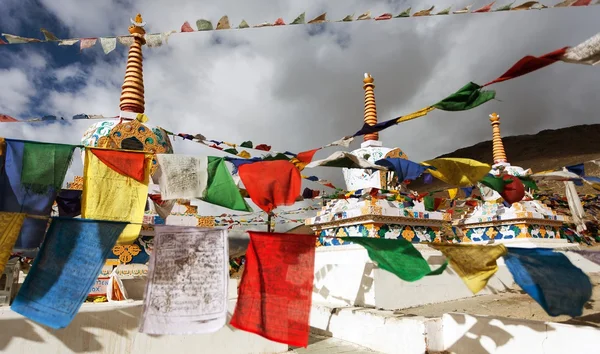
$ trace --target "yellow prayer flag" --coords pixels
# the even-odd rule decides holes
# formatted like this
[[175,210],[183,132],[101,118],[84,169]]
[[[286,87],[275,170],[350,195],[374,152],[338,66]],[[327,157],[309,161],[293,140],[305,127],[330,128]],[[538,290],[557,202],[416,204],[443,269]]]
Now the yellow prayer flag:
[[22,213],[0,212],[0,276],[4,271],[4,269],[10,257],[13,247],[17,240],[21,230],[26,214]]
[[450,244],[430,243],[429,246],[443,253],[449,260],[450,265],[462,279],[469,289],[475,294],[482,290],[487,284],[490,278],[497,272],[498,268],[496,260],[506,254],[507,250],[505,246],[501,244],[491,246],[485,245],[463,244]]
[[461,187],[469,187],[474,185],[485,176],[488,174],[491,169],[490,165],[472,159],[458,158],[440,158],[423,162],[421,164],[425,166],[432,166],[436,168],[427,170],[433,177],[439,179],[448,184]]
[[146,155],[145,172],[146,177],[143,183],[116,171],[102,162],[89,148],[85,152],[84,175],[84,184],[82,196],[82,218],[101,220],[121,221],[135,223],[127,225],[119,237],[117,244],[128,244],[134,242],[138,237],[141,229],[148,192],[149,173],[151,164],[150,157]]
[[458,188],[451,188],[453,189],[448,189],[449,198],[451,199],[455,199],[456,195],[457,197],[458,192]]
[[6,147],[5,139],[1,137],[0,138],[0,159],[5,153],[5,145]]
[[435,109],[434,107],[430,106],[429,106],[407,115],[398,118],[396,121],[397,124],[403,122],[417,118],[427,115],[430,112]]
[[242,151],[237,154],[237,156],[248,159],[249,158],[251,157],[250,153],[249,153],[245,150]]

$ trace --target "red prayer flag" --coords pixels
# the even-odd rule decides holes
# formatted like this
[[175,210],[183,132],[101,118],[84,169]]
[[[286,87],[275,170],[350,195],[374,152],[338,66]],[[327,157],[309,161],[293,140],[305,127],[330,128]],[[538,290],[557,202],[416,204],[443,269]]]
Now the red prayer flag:
[[278,26],[285,25],[285,23],[283,19],[281,18],[279,18],[275,21],[274,26]]
[[187,20],[181,27],[181,32],[194,32],[193,28],[191,26]]
[[552,64],[560,60],[563,56],[569,47],[565,47],[539,57],[531,56],[526,56],[513,65],[508,71],[498,78],[482,86],[484,87],[496,83],[519,77]]
[[145,166],[146,157],[144,153],[129,152],[99,149],[91,149],[92,153],[105,164],[118,173],[125,175],[143,183],[146,179]]
[[487,5],[486,5],[479,9],[472,11],[472,13],[482,13],[489,12],[496,1],[493,1],[493,2]]
[[270,340],[294,346],[307,347],[309,337],[309,322],[314,276],[315,236],[249,231],[250,240],[246,255],[245,269],[239,287],[237,304],[230,323],[235,328],[260,335]]
[[2,38],[0,38],[0,45],[4,45],[8,43],[6,42],[3,40],[2,39]]
[[592,0],[578,0],[571,5],[572,6],[586,6],[590,5],[590,4]]
[[238,169],[240,177],[252,201],[261,209],[269,213],[278,206],[295,204],[296,198],[300,195],[301,181],[301,175],[295,165],[288,161],[282,160],[275,160],[273,161],[264,161],[241,165]]
[[390,13],[385,13],[381,15],[374,19],[377,21],[384,20],[388,20],[392,18],[392,14]]
[[255,150],[269,151],[271,150],[271,146],[264,144],[260,144],[254,147]]
[[518,177],[510,175],[503,175],[502,178],[504,180],[511,180],[512,182],[505,185],[504,188],[504,192],[500,193],[504,200],[510,204],[516,203],[520,201],[524,198],[525,194],[524,186],[522,182]]

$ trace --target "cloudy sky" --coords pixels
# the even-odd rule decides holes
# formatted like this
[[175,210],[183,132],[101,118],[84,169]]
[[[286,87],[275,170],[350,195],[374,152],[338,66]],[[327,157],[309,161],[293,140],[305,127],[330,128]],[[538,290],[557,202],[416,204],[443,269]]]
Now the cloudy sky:
[[[377,105],[380,121],[406,114],[438,101],[470,81],[482,84],[497,77],[526,54],[540,55],[561,47],[575,45],[599,32],[600,5],[591,7],[395,19],[387,21],[265,28],[231,31],[173,34],[168,44],[158,48],[144,48],[146,111],[151,123],[175,132],[200,133],[208,138],[240,143],[245,140],[272,145],[275,150],[296,152],[315,148],[356,132],[362,125],[363,103],[362,76],[367,71],[375,77]],[[279,16],[289,23],[304,11],[308,20],[326,11],[330,20],[371,10],[373,17],[385,12],[399,13],[411,5],[416,11],[436,4],[436,12],[452,4],[455,11],[469,4],[471,0],[437,0],[433,2],[381,0],[273,1],[269,0],[189,1],[139,1],[115,0],[92,1],[60,0],[2,0],[0,32],[41,38],[40,26],[63,38],[126,35],[130,17],[141,11],[149,33],[179,29],[186,19],[193,25],[198,17],[212,20],[214,24],[226,13],[235,27],[243,19],[252,24],[275,21]],[[494,86],[498,99],[468,112],[440,112],[382,131],[381,139],[387,147],[400,146],[413,161],[420,161],[491,138],[488,115],[495,111],[501,114],[503,135],[533,133],[545,129],[598,122],[597,94],[600,68],[558,63],[534,73]],[[46,43],[0,46],[0,113],[24,119],[50,114],[67,118],[79,113],[118,116],[120,89],[125,69],[126,49],[122,46],[105,56],[99,44],[80,53],[78,45],[67,47]],[[0,123],[0,136],[76,144],[91,121],[77,121],[60,124]],[[215,154],[215,150],[185,140],[174,144],[177,153]],[[323,169],[309,172],[342,184],[341,170]],[[81,162],[75,163],[69,175],[81,174]],[[325,158],[333,150],[320,151],[315,158]],[[477,0],[473,8],[485,5],[486,1]]]

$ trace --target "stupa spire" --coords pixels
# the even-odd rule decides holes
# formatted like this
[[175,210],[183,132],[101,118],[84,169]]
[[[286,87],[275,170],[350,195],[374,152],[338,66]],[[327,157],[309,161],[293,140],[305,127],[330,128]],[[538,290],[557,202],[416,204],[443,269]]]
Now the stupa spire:
[[489,116],[491,121],[493,140],[492,138],[493,144],[493,160],[494,164],[507,163],[507,159],[502,140],[500,130],[500,117],[497,113],[493,113]]
[[[375,98],[374,91],[375,86],[373,77],[369,73],[364,74],[363,84],[364,82],[363,88],[365,92],[364,118],[364,122],[369,125],[373,125],[377,124],[377,114]],[[379,136],[377,131],[374,133],[364,135],[364,141],[368,141],[372,140],[377,141]]]
[[132,24],[129,28],[129,32],[133,38],[133,42],[130,47],[128,55],[126,70],[120,100],[120,111],[136,113],[144,113],[145,109],[143,71],[143,65],[142,46],[146,43],[145,36],[144,21],[139,13],[135,18],[130,20]]

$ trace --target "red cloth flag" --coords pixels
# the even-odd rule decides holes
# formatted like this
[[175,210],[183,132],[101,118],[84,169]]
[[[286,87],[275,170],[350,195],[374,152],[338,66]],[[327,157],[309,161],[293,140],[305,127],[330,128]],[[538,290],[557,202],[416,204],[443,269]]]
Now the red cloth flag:
[[293,163],[283,160],[275,160],[273,161],[264,161],[241,165],[238,170],[241,179],[252,201],[262,210],[269,213],[278,206],[294,204],[299,195],[302,182],[300,173]]
[[578,0],[571,5],[572,6],[586,6],[590,5],[590,4],[592,0]]
[[193,28],[191,26],[187,20],[181,27],[181,32],[194,32]]
[[565,47],[539,57],[531,56],[526,56],[513,65],[508,71],[498,78],[482,86],[484,87],[496,83],[515,78],[545,67],[559,61],[569,47]]
[[247,251],[245,269],[239,287],[237,304],[230,323],[233,327],[259,335],[270,340],[294,346],[307,347],[309,337],[309,322],[314,276],[315,236],[249,231],[250,241]]
[[144,183],[146,179],[145,166],[146,157],[144,153],[129,152],[121,151],[97,149],[91,149],[91,152],[101,161],[115,171],[121,174],[132,178],[140,182]]
[[254,147],[255,150],[268,151],[272,150],[271,149],[271,146],[264,144],[260,144]]
[[493,1],[493,2],[487,5],[483,6],[483,7],[476,10],[472,11],[472,13],[482,13],[489,12],[496,1]]
[[510,204],[513,204],[520,201],[524,198],[525,194],[525,190],[522,181],[518,177],[510,175],[503,175],[502,178],[504,180],[511,180],[512,182],[505,185],[504,190],[501,194],[504,200]]
[[291,162],[301,171],[305,168],[307,164],[311,163],[314,156],[317,151],[321,149],[321,148],[301,152],[296,155],[297,156],[293,158],[289,161]]

